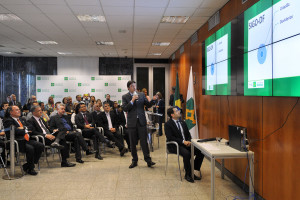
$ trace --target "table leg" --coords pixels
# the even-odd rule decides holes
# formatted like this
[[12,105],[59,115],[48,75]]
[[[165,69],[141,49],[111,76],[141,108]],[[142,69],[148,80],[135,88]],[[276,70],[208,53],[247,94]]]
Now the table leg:
[[194,179],[194,146],[192,142],[191,145],[191,162],[190,160],[191,164],[191,174],[193,181]]
[[253,189],[254,183],[254,155],[252,152],[249,157],[250,166],[249,173],[249,199],[253,200],[254,198],[254,187]]
[[224,159],[222,159],[221,164],[221,178],[224,179]]
[[211,159],[211,200],[214,200],[215,198],[214,199],[215,195],[215,159],[213,156]]

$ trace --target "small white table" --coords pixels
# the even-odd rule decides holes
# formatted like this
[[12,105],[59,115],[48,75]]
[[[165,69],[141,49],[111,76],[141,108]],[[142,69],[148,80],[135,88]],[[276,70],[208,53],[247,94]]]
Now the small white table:
[[215,198],[215,160],[218,159],[222,159],[221,168],[221,176],[223,180],[224,178],[224,159],[235,158],[249,158],[249,193],[249,199],[254,199],[254,187],[253,189],[254,181],[254,152],[250,151],[246,152],[242,152],[235,149],[227,145],[225,145],[225,142],[210,141],[208,142],[197,142],[198,139],[192,139],[191,142],[191,159],[192,177],[194,180],[194,147],[195,147],[201,151],[205,156],[210,158],[211,160],[211,199],[214,200]]

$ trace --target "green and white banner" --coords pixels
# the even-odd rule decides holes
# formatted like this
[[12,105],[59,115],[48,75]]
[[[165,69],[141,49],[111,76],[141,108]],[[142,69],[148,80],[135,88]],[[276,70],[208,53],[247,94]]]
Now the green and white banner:
[[48,101],[48,97],[51,96],[53,97],[55,102],[60,101],[65,97],[70,96],[72,97],[74,103],[76,95],[91,94],[89,95],[94,96],[98,99],[105,101],[105,95],[110,94],[112,101],[117,101],[120,105],[122,102],[122,95],[128,92],[127,85],[128,80],[132,80],[130,75],[124,75],[120,76],[116,75],[102,76],[78,76],[50,75],[36,75],[36,96],[39,101],[47,103]]
[[191,136],[193,139],[197,139],[198,137],[198,133],[197,118],[196,111],[195,96],[193,82],[193,80],[192,65],[190,69],[190,74],[189,78],[187,94],[186,105],[186,117],[185,121],[187,125],[190,132]]

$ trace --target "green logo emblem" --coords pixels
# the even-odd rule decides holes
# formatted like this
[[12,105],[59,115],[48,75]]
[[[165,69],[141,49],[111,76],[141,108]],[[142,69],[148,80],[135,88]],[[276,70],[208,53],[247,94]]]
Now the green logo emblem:
[[256,87],[256,82],[253,82],[253,87]]
[[52,98],[55,98],[55,95],[51,95]]
[[79,88],[81,85],[81,83],[78,83]]
[[37,80],[41,80],[41,77],[37,77]]
[[51,83],[51,86],[54,86],[54,83]]
[[95,80],[95,77],[91,77],[91,80]]
[[121,100],[118,100],[118,104],[121,104]]
[[91,92],[95,92],[95,89],[91,89]]
[[68,80],[68,77],[64,77],[64,80]]
[[64,89],[64,92],[68,92],[68,89]]
[[37,89],[37,92],[41,92],[41,89]]
[[118,77],[118,80],[121,80],[121,77]]
[[120,88],[118,88],[118,92],[122,92],[122,89]]
[[108,86],[108,83],[105,83],[105,86]]

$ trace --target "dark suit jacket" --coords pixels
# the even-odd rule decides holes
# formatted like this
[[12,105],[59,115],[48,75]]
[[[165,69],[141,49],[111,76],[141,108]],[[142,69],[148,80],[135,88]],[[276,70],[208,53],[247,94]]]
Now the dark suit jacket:
[[[77,115],[76,113],[75,119],[75,123],[77,126],[77,128],[82,129],[84,129],[85,124],[86,126],[82,113],[78,113]],[[91,114],[87,112],[86,114],[87,120],[89,123],[90,124],[94,127],[95,125],[95,123]]]
[[[183,146],[185,145],[181,142],[184,140],[181,133],[177,127],[176,123],[171,119],[165,123],[165,132],[167,139],[167,141],[174,141],[178,143],[178,144]],[[191,136],[187,126],[185,122],[184,121],[180,121],[180,123],[183,129],[186,142],[187,141],[191,141]]]
[[[60,115],[57,114],[57,115],[52,116],[50,120],[50,128],[51,130],[58,129],[59,131],[63,131],[66,132],[67,130],[64,126],[64,125],[61,119]],[[73,125],[71,121],[69,116],[65,115],[63,115],[62,118],[65,118],[68,124],[70,125],[71,129],[70,131],[73,131]]]
[[124,111],[127,112],[128,112],[127,119],[127,124],[128,128],[133,128],[135,127],[138,119],[141,126],[146,126],[146,120],[144,108],[144,105],[149,108],[150,107],[156,103],[153,101],[149,102],[145,96],[144,93],[138,92],[138,95],[139,97],[132,105],[131,102],[132,97],[130,93],[129,92],[122,96],[122,102],[123,102],[122,106]]
[[163,114],[164,116],[165,110],[165,103],[164,99],[160,99],[162,100],[158,101],[157,105],[159,106],[158,111],[159,114]]
[[[32,136],[36,135],[40,135],[44,137],[45,136],[42,129],[34,117],[32,116],[27,122],[31,125],[32,129],[32,132],[29,134]],[[43,119],[42,118],[42,122],[45,126],[50,132],[51,134],[51,131]]]
[[[170,95],[169,104],[170,106],[174,106],[174,94],[172,94]],[[183,95],[181,93],[180,96],[181,103],[184,103]]]
[[[108,120],[105,112],[102,112],[100,115],[100,121],[101,127],[104,127],[102,128],[106,131],[109,130]],[[115,115],[113,111],[111,111],[110,114],[112,125],[114,129],[115,127],[117,131],[118,128],[118,119],[116,115]]]
[[[22,113],[23,109],[22,104],[21,103],[16,101],[16,106],[18,106]],[[9,106],[12,106],[13,104],[13,103],[11,100],[9,103]]]
[[[11,125],[14,125],[15,127],[15,139],[18,140],[25,140],[24,137],[25,133],[25,129],[18,129],[16,128],[20,127],[18,123],[11,117],[6,117],[8,118],[4,118],[4,120],[3,124],[5,128],[10,128]],[[28,128],[28,130],[30,130],[32,129],[30,125],[28,124],[27,123],[25,119],[24,121],[24,119],[20,117],[19,119],[23,125],[23,126],[27,126]],[[7,139],[10,139],[10,131],[5,131]]]
[[103,112],[98,113],[95,111],[94,111],[90,114],[92,114],[92,117],[97,127],[101,127],[100,113],[101,113]]

